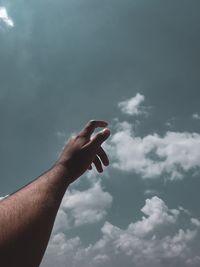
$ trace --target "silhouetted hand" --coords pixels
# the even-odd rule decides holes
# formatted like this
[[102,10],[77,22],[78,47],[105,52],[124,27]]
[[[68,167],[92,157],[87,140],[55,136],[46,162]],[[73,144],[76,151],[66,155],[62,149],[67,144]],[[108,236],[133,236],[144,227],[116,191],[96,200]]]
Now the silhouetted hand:
[[[76,137],[70,139],[65,146],[61,154],[61,155],[56,164],[60,164],[66,168],[66,176],[69,180],[69,183],[73,182],[79,177],[88,169],[92,169],[91,165],[93,162],[98,172],[103,172],[102,162],[104,166],[109,166],[109,160],[105,152],[101,146],[104,141],[110,136],[110,131],[108,128],[105,128],[108,125],[106,121],[99,121],[91,120]],[[91,136],[94,131],[98,126],[106,129],[96,134],[91,140]]]

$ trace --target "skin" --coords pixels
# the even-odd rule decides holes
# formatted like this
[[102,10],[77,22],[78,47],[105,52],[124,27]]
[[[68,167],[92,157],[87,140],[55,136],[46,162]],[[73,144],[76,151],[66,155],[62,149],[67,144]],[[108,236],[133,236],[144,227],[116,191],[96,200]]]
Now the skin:
[[[51,233],[54,223],[56,215],[63,197],[69,185],[72,183],[88,170],[92,168],[93,163],[99,173],[103,172],[102,163],[105,167],[109,165],[109,161],[107,156],[101,145],[109,137],[110,132],[105,121],[90,121],[77,136],[69,140],[65,146],[59,158],[52,168],[29,184],[0,202],[0,262],[2,266],[7,267],[19,266],[22,267],[38,267],[40,264],[48,244]],[[105,128],[104,131],[99,132],[91,139],[91,135],[97,127]]]

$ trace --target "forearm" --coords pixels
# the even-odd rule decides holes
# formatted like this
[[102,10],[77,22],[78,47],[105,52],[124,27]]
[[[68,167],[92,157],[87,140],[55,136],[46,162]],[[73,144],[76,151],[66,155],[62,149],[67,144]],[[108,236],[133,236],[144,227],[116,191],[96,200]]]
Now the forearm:
[[60,165],[55,165],[53,168],[25,187],[14,194],[3,200],[0,204],[0,262],[4,262],[4,267],[18,266],[23,267],[35,267],[39,265],[48,243],[56,215],[63,196],[68,186],[66,174],[66,169]]
[[106,127],[107,123],[103,121],[90,121],[76,137],[70,139],[64,148],[59,159],[53,168],[25,187],[11,195],[7,198],[0,202],[0,262],[5,267],[11,267],[15,266],[26,267],[38,267],[41,261],[49,240],[57,212],[64,194],[69,184],[78,179],[89,167],[90,169],[93,162],[99,172],[103,171],[102,163],[108,167],[109,161],[105,152],[100,145],[109,137],[110,133],[109,128],[103,131],[98,133],[91,139],[90,138],[96,127]]

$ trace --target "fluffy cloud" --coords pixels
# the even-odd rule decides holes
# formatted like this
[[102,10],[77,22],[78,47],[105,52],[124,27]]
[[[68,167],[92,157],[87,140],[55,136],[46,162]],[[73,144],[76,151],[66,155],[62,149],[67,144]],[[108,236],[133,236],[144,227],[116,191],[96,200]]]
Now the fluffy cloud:
[[156,227],[158,227],[161,225],[174,224],[177,220],[177,218],[179,214],[179,210],[169,210],[168,208],[163,201],[163,200],[157,197],[152,197],[154,198],[148,199],[147,198],[146,203],[145,206],[140,210],[148,217],[143,217],[142,220],[129,226],[129,228],[132,228],[132,233],[133,231],[135,236],[144,236],[149,233],[156,230]]
[[148,196],[152,196],[160,193],[156,190],[154,189],[147,189],[144,191],[144,195]]
[[200,227],[200,221],[199,220],[195,218],[191,218],[191,222],[198,227]]
[[185,173],[192,170],[199,169],[200,165],[200,137],[199,133],[177,132],[168,131],[164,136],[159,136],[157,133],[143,137],[135,136],[133,128],[131,124],[127,122],[118,123],[116,132],[112,135],[106,149],[109,151],[113,163],[113,167],[128,172],[135,172],[145,178],[152,177],[158,177],[163,174],[170,179],[182,179]]
[[[147,199],[144,206],[141,210],[144,215],[141,220],[131,223],[125,230],[106,222],[102,228],[102,237],[94,244],[85,247],[78,236],[68,240],[63,232],[53,235],[50,243],[42,263],[41,267],[51,267],[55,266],[59,267],[68,266],[74,267],[78,266],[89,267],[101,267],[124,266],[129,267],[133,266],[138,267],[161,267],[169,266],[174,267],[183,266],[199,266],[199,262],[200,256],[193,253],[192,247],[195,241],[198,241],[198,228],[194,222],[197,219],[193,219],[193,224],[188,215],[183,212],[179,209],[169,209],[166,205],[163,200],[157,197]],[[185,216],[183,221],[187,222],[185,229],[179,228],[180,220],[180,216]]]
[[57,232],[63,229],[80,226],[86,224],[90,224],[98,222],[104,218],[107,213],[108,208],[112,205],[112,196],[108,192],[104,192],[99,181],[92,186],[92,187],[87,190],[83,191],[74,190],[68,191],[64,197],[62,202],[61,207],[58,212],[53,232]]
[[118,106],[121,110],[124,113],[130,115],[138,115],[143,114],[145,113],[143,108],[141,106],[145,99],[145,97],[139,93],[137,93],[135,97],[132,98],[125,101],[119,103]]
[[192,116],[192,118],[196,120],[200,120],[200,115],[198,113],[194,113]]
[[1,27],[1,23],[2,23],[7,26],[10,27],[14,27],[14,23],[13,21],[8,15],[7,11],[5,7],[0,7],[0,25]]

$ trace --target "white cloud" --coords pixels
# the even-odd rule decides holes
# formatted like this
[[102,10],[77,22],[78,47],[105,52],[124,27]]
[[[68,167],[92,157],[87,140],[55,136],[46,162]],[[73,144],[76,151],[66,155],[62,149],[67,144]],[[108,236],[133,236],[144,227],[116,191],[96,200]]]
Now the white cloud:
[[144,191],[144,195],[149,196],[151,196],[159,194],[159,192],[154,189],[147,189]]
[[61,231],[61,232],[67,229],[70,229],[71,226],[70,221],[71,223],[71,219],[67,213],[63,210],[62,205],[61,205],[60,209],[59,209],[57,214],[55,223],[53,229],[53,233],[57,233]]
[[192,116],[193,119],[200,120],[200,115],[198,113],[194,113]]
[[142,95],[139,93],[137,93],[135,97],[132,98],[125,101],[119,103],[118,106],[121,110],[124,113],[130,115],[138,115],[143,114],[145,113],[143,108],[141,106],[145,99],[144,95]]
[[145,205],[141,210],[147,217],[143,217],[142,220],[129,226],[135,234],[135,236],[142,236],[147,234],[153,231],[155,231],[156,227],[162,226],[166,224],[174,224],[176,221],[179,214],[179,210],[169,210],[168,208],[163,201],[163,200],[155,196],[155,197],[146,200],[146,204]]
[[[68,240],[63,232],[52,236],[52,238],[42,263],[41,267],[51,267],[55,266],[59,267],[68,266],[75,267],[79,266],[86,267],[117,267],[121,266],[132,267],[132,266],[139,267],[176,267],[199,266],[200,255],[197,255],[193,250],[194,245],[199,239],[198,227],[191,223],[189,216],[183,212],[183,214],[177,209],[169,209],[166,205],[163,200],[157,197],[147,199],[144,206],[141,210],[144,215],[141,220],[130,224],[125,230],[106,222],[102,228],[102,236],[94,245],[84,246],[79,237],[73,238]],[[180,228],[179,216],[185,216],[185,229]]]
[[200,227],[200,221],[199,220],[195,218],[191,218],[191,221],[195,226]]
[[195,256],[194,258],[190,259],[187,260],[187,266],[192,267],[193,266],[194,267],[198,267],[200,264],[200,256]]
[[108,192],[104,192],[99,182],[96,182],[92,187],[84,191],[73,190],[69,190],[64,197],[56,219],[56,220],[53,232],[57,232],[61,229],[65,229],[73,227],[77,227],[86,224],[92,224],[100,221],[106,216],[108,208],[112,205],[112,196]]
[[113,167],[128,172],[135,172],[145,178],[151,177],[153,178],[165,174],[165,176],[171,179],[181,179],[186,172],[200,168],[200,137],[199,133],[177,132],[168,131],[164,136],[159,136],[157,133],[143,137],[135,136],[132,125],[128,122],[118,123],[116,132],[111,137],[106,148],[109,152]]
[[178,209],[182,212],[190,216],[191,215],[190,211],[189,211],[181,206],[179,206]]
[[12,19],[8,16],[7,9],[4,7],[0,7],[0,26],[1,24],[2,23],[7,26],[10,27],[14,27],[14,23]]

